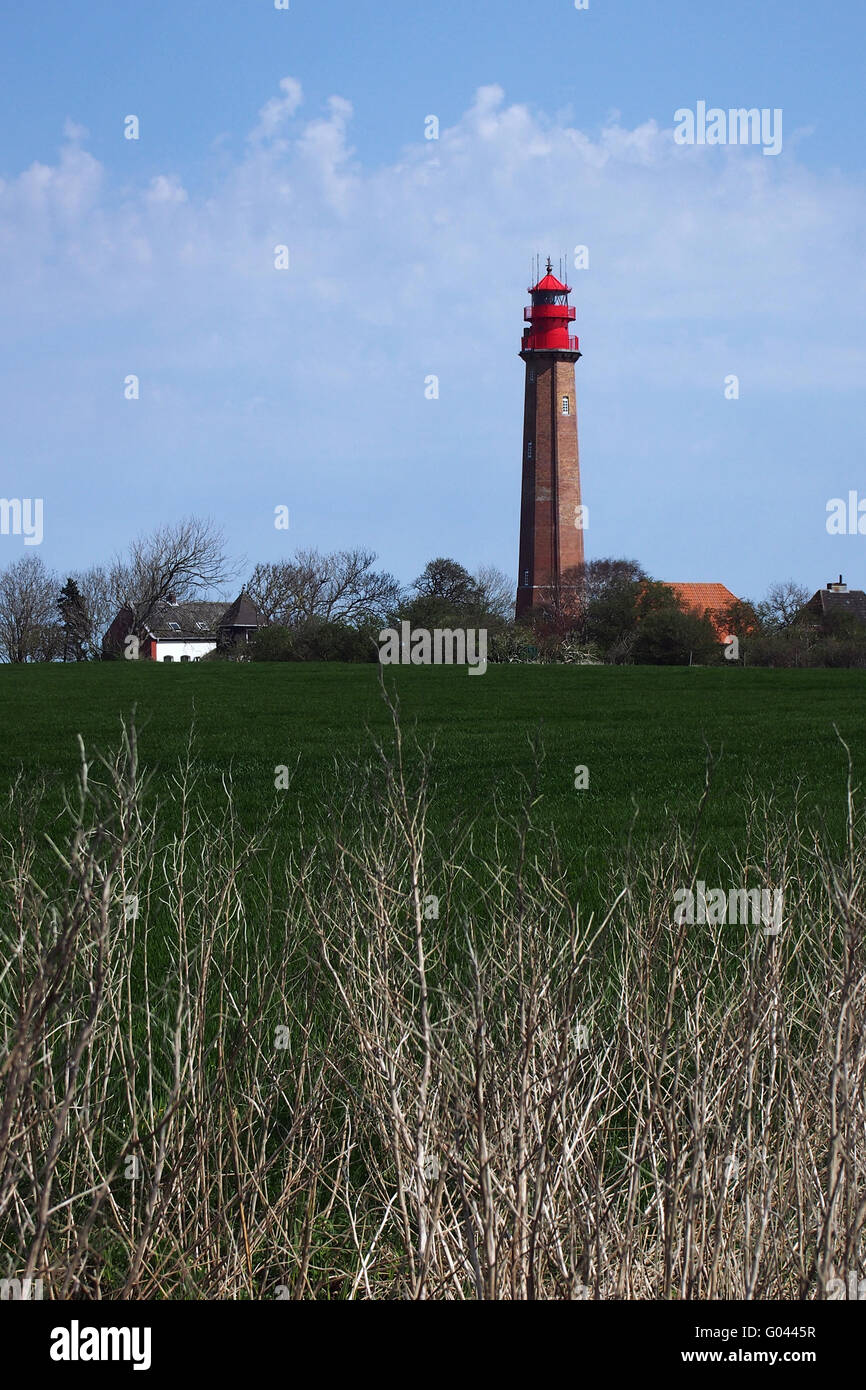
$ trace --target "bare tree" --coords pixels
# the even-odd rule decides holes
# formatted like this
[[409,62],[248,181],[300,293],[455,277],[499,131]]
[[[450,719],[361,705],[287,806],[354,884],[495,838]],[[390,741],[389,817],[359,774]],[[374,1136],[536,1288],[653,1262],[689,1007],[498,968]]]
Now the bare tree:
[[246,590],[266,624],[288,623],[293,610],[293,567],[289,561],[258,563],[244,586]]
[[97,659],[102,653],[101,641],[123,601],[118,600],[110,571],[104,565],[95,565],[86,570],[74,572],[73,576],[80,590],[84,604],[86,633],[84,647],[88,659]]
[[770,585],[766,598],[760,606],[760,610],[764,618],[771,626],[782,629],[791,627],[810,597],[810,591],[804,586],[791,579]]
[[56,601],[58,582],[56,575],[47,567],[38,555],[29,554],[14,562],[0,573],[0,651],[6,661],[18,663],[51,660],[58,655],[62,644],[62,634],[57,619]]
[[378,621],[399,598],[400,586],[393,574],[372,569],[377,557],[374,552],[361,549],[346,550],[324,555],[314,549],[297,552],[291,560],[257,565],[245,588],[267,622],[277,622],[292,626],[314,619],[353,624]]
[[481,565],[474,576],[478,591],[480,604],[485,614],[499,617],[507,621],[514,617],[515,601],[515,582],[501,570],[491,565]]
[[160,527],[150,535],[134,540],[127,559],[115,558],[108,573],[115,609],[128,607],[135,627],[146,622],[156,607],[171,595],[182,601],[212,589],[225,582],[229,574],[224,534],[211,520],[191,517]]

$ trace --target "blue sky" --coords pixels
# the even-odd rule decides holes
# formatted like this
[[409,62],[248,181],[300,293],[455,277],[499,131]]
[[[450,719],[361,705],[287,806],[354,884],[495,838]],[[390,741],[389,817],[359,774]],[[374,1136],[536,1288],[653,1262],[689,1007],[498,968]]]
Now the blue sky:
[[[357,4],[294,0],[284,13],[269,0],[149,0],[148,5],[50,3],[7,12],[0,21],[0,246],[3,254],[0,406],[5,434],[0,495],[45,498],[44,560],[65,570],[107,557],[141,531],[189,511],[215,516],[248,564],[303,546],[368,545],[407,582],[437,553],[516,570],[523,367],[517,356],[530,256],[590,247],[590,268],[570,271],[584,357],[578,365],[578,409],[589,555],[632,555],[662,579],[721,580],[742,595],[760,596],[772,580],[792,575],[815,587],[839,571],[866,588],[866,537],[826,534],[826,501],[866,487],[861,458],[864,424],[864,17],[862,5],[773,0],[680,6],[622,0],[517,3]],[[674,112],[697,104],[783,109],[784,146],[777,158],[751,147],[677,147]],[[0,535],[0,565],[22,553],[21,538]],[[139,115],[141,139],[123,139],[124,116]],[[290,532],[274,531],[276,505],[291,509]],[[289,246],[290,269],[274,270],[274,245]],[[124,378],[140,377],[140,400],[124,400]],[[423,139],[427,115],[439,117],[440,140]],[[724,399],[727,375],[740,377],[739,400]],[[439,400],[425,400],[425,378],[439,376]]]

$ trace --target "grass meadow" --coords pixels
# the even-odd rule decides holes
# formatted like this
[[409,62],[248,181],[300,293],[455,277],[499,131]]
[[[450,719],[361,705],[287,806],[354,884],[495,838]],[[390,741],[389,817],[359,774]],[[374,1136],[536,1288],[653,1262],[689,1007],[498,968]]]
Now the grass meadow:
[[[399,698],[401,723],[431,754],[431,827],[442,834],[472,822],[479,853],[491,842],[500,811],[512,815],[524,804],[527,784],[534,786],[534,823],[557,832],[565,857],[574,865],[576,887],[622,852],[630,833],[638,843],[664,840],[673,821],[687,825],[698,812],[710,763],[712,790],[701,819],[707,867],[745,840],[747,806],[753,795],[772,794],[782,812],[790,812],[797,791],[809,815],[839,836],[844,826],[846,757],[834,725],[860,767],[866,763],[866,674],[856,671],[788,671],[694,668],[525,666],[503,665],[475,678],[456,668],[388,668],[388,686]],[[113,664],[4,669],[0,674],[0,778],[6,786],[21,772],[27,784],[46,781],[36,826],[43,831],[56,824],[77,771],[79,733],[89,753],[116,747],[123,720],[135,719],[141,764],[152,774],[155,794],[191,758],[202,799],[217,797],[230,777],[237,816],[249,827],[259,822],[266,807],[279,806],[275,836],[286,848],[296,839],[300,819],[320,815],[356,763],[389,731],[390,714],[381,696],[377,666],[326,664],[194,665]],[[290,793],[275,791],[275,767],[292,769]],[[575,791],[575,767],[588,767],[589,787]]]
[[[864,1276],[866,1061],[862,820],[857,774],[866,762],[866,675],[858,672],[493,665],[482,678],[451,668],[388,669],[330,664],[160,666],[123,663],[0,669],[0,884],[3,900],[0,970],[0,1254],[11,1276],[42,1279],[51,1298],[832,1298]],[[784,886],[783,929],[675,922],[673,894],[699,880],[725,887]]]

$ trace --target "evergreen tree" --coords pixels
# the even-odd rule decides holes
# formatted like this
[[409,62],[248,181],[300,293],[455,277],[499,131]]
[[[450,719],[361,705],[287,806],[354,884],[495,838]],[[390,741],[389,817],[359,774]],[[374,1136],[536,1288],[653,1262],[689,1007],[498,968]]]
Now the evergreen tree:
[[63,640],[62,661],[81,661],[86,659],[85,647],[89,635],[87,611],[84,599],[74,578],[69,577],[58,598],[57,605],[62,620]]

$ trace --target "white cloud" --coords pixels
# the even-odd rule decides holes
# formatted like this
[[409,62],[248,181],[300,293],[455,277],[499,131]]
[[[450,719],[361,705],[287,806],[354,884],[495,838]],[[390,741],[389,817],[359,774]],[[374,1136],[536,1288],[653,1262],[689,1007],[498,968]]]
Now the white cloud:
[[184,203],[188,201],[188,195],[177,176],[158,175],[152,179],[145,197],[148,203]]
[[[218,270],[226,314],[257,307],[266,315],[289,297],[297,309],[315,307],[314,278],[324,266],[331,281],[325,299],[357,324],[391,322],[394,352],[423,333],[431,350],[444,344],[467,361],[519,311],[526,265],[535,250],[557,257],[580,243],[590,247],[590,270],[571,272],[581,316],[598,333],[620,335],[667,322],[678,339],[684,372],[700,370],[688,353],[689,324],[730,334],[742,323],[741,350],[754,356],[753,371],[762,372],[760,344],[788,331],[835,342],[838,373],[840,325],[852,324],[865,308],[860,256],[865,194],[836,175],[818,176],[792,160],[767,160],[751,149],[679,147],[653,120],[629,131],[614,121],[595,138],[519,105],[508,105],[499,86],[481,87],[466,113],[435,142],[420,140],[382,168],[363,167],[347,140],[353,109],[344,98],[330,97],[325,114],[305,120],[288,139],[287,128],[303,101],[300,83],[288,76],[260,112],[248,152],[208,197],[190,197],[177,174],[162,174],[120,199],[97,161],[78,145],[79,128],[54,167],[37,163],[0,186],[0,231],[8,264],[25,272],[8,278],[4,292],[14,301],[17,285],[42,279],[60,316],[65,302],[77,305],[76,276],[102,276],[107,296],[120,280],[124,297],[147,315],[153,334],[173,336],[172,306],[185,313],[197,293],[210,299],[212,274]],[[293,263],[288,286],[274,280],[272,247],[288,243]],[[155,280],[170,288],[180,277],[185,287],[180,301],[151,302]],[[798,377],[820,376],[821,364],[812,353],[797,362]],[[657,378],[658,363],[634,361],[634,370]],[[424,304],[424,325],[404,317],[405,311]]]
[[[862,273],[866,193],[839,174],[811,172],[788,147],[772,161],[751,148],[681,147],[652,119],[629,131],[615,115],[597,135],[507,99],[500,86],[485,86],[437,142],[420,138],[380,166],[367,164],[350,143],[352,106],[341,96],[302,118],[300,83],[288,77],[261,110],[242,155],[204,195],[175,173],[120,187],[81,145],[82,133],[71,124],[56,164],[34,164],[0,183],[1,303],[25,344],[68,343],[79,381],[98,382],[135,370],[159,381],[165,415],[141,471],[158,471],[167,439],[208,456],[214,489],[223,463],[233,480],[239,452],[254,454],[260,474],[287,469],[298,451],[319,461],[310,478],[338,480],[348,517],[358,522],[358,497],[388,497],[407,514],[407,489],[418,489],[426,525],[428,459],[438,485],[466,495],[468,512],[484,517],[493,479],[506,464],[512,488],[515,420],[520,410],[518,346],[531,255],[590,249],[590,270],[569,270],[584,353],[580,382],[592,405],[580,427],[591,443],[606,430],[625,456],[644,457],[647,446],[641,409],[668,393],[671,440],[683,391],[721,399],[724,373],[740,375],[743,403],[759,401],[787,428],[791,401],[809,390],[860,393],[866,361],[866,289]],[[66,436],[81,428],[81,384],[59,400],[52,417]],[[430,371],[442,377],[442,399],[423,413],[422,379]],[[120,424],[104,424],[108,454],[113,427],[127,449],[129,412]],[[289,245],[291,270],[274,270],[275,245]],[[693,441],[683,439],[682,458],[692,461]],[[306,505],[316,515],[313,483]]]
[[301,83],[292,77],[286,77],[279,82],[281,96],[271,98],[259,111],[259,122],[250,135],[250,140],[254,142],[272,141],[295,114],[303,101],[303,93]]
[[64,124],[64,137],[71,141],[82,141],[88,138],[89,132],[86,127],[67,118]]

